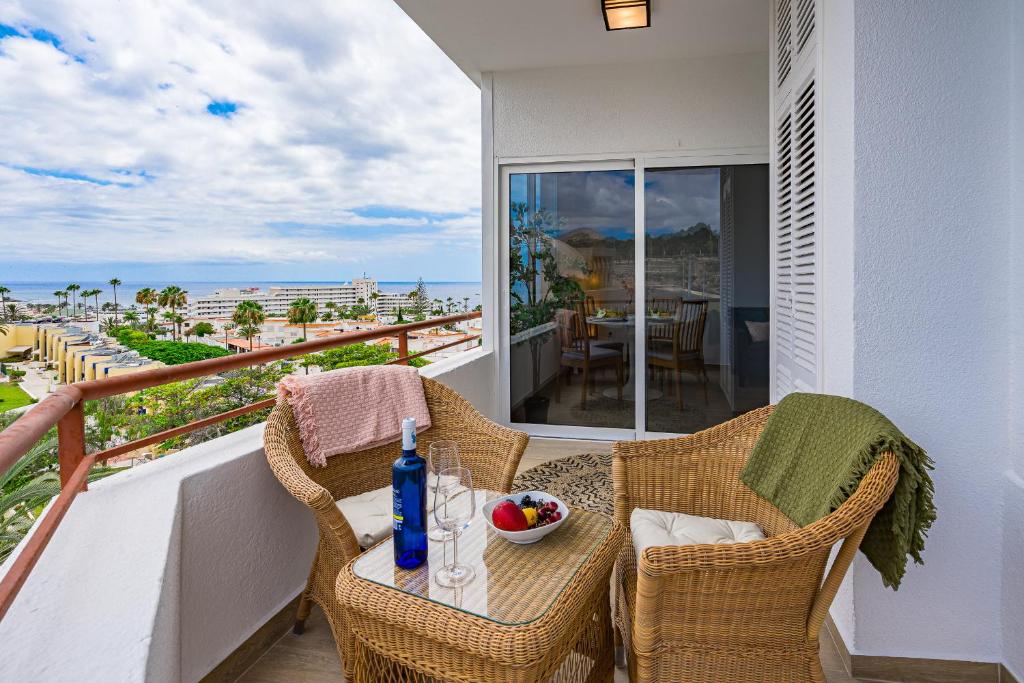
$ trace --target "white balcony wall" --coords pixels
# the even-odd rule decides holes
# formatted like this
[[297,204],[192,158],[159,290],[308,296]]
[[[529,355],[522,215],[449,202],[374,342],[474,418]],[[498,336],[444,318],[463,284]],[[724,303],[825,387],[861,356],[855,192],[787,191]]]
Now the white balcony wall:
[[766,151],[768,143],[767,53],[758,53],[646,63],[552,68],[497,72],[492,74],[493,110],[493,151],[500,160],[515,157],[549,157],[556,161],[577,155],[612,158],[625,153],[756,148]]
[[[97,482],[76,499],[5,618],[0,623],[0,660],[4,671],[17,672],[21,681],[193,681],[201,679],[300,592],[305,584],[315,549],[317,530],[310,511],[289,495],[269,470],[262,448],[262,425],[257,425]],[[455,388],[488,415],[495,413],[494,356],[481,349],[428,366],[423,372]],[[5,572],[13,557],[0,570]]]
[[1010,232],[1012,242],[1010,268],[1011,300],[1009,310],[1012,328],[1008,336],[1012,349],[1011,367],[1009,372],[1011,395],[1006,414],[1010,427],[1009,461],[1006,466],[1004,499],[1006,507],[1003,523],[1002,641],[1005,664],[1015,673],[1018,680],[1024,680],[1024,0],[1013,0],[1012,45],[1013,72],[1012,149],[1012,177],[1013,219]]
[[1021,137],[1021,64],[1021,2],[937,3],[925,1],[827,0],[823,3],[824,221],[824,381],[827,390],[851,395],[881,409],[934,457],[938,519],[928,539],[924,567],[912,565],[898,593],[883,587],[877,573],[859,556],[852,570],[853,584],[842,597],[837,621],[854,654],[1006,662],[1020,678],[1024,648],[1024,567],[1021,532],[1024,521],[1024,488],[1021,484],[1021,290],[1020,203]]

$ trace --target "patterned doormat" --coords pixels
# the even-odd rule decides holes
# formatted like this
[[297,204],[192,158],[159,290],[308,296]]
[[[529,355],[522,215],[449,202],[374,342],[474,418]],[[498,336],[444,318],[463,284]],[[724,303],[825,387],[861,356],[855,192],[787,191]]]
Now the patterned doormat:
[[612,454],[581,454],[547,462],[520,473],[514,478],[513,491],[541,490],[557,497],[569,506],[605,514],[609,516],[613,515],[613,494],[611,474]]

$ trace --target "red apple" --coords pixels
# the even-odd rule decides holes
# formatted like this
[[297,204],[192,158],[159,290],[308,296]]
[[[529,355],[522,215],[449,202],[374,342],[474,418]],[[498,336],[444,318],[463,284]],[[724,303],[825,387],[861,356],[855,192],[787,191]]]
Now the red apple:
[[492,511],[492,522],[496,528],[507,531],[522,531],[528,529],[528,522],[524,513],[513,501],[503,501],[494,507]]

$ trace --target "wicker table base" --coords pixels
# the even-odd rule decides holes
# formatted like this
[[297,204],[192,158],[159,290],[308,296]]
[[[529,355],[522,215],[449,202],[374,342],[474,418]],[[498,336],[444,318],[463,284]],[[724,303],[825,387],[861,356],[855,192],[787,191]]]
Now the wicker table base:
[[[433,595],[434,586],[425,580],[429,570],[409,581],[397,571],[394,586],[361,577],[368,571],[349,562],[337,577],[337,595],[353,633],[356,653],[352,668],[355,683],[457,681],[467,683],[528,683],[548,681],[588,683],[613,680],[614,666],[609,597],[610,572],[625,539],[621,525],[598,513],[574,510],[569,520],[557,531],[533,546],[514,546],[488,530],[478,578],[486,595],[486,603],[469,594],[473,584],[465,587],[465,606],[461,596]],[[377,548],[390,553],[390,539]]]

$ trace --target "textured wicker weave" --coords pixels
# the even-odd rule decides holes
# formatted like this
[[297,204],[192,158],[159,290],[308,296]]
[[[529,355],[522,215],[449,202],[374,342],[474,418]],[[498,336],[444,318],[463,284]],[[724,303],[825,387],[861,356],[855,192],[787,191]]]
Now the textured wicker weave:
[[[613,451],[614,517],[628,530],[630,512],[637,507],[759,523],[769,538],[763,541],[732,545],[696,545],[645,549],[638,568],[629,536],[618,563],[617,640],[625,639],[631,681],[684,683],[732,681],[825,682],[818,656],[818,634],[830,604],[872,518],[892,493],[898,474],[898,462],[892,454],[883,455],[850,498],[834,513],[801,529],[738,480],[738,476],[773,407],[769,406],[689,437],[653,441],[616,443]],[[839,540],[845,540],[826,579],[822,581],[830,550]]]
[[[304,455],[291,408],[285,403],[278,403],[267,420],[264,438],[266,456],[274,474],[294,497],[312,509],[319,528],[319,545],[297,615],[296,631],[300,633],[310,608],[310,600],[315,601],[324,611],[330,623],[346,673],[350,674],[353,661],[353,642],[335,595],[335,580],[342,567],[360,552],[354,532],[335,504],[337,500],[387,486],[391,481],[391,466],[399,453],[395,444],[329,458],[325,468],[312,468]],[[422,378],[432,426],[417,437],[422,445],[437,440],[453,440],[459,443],[461,463],[471,469],[478,487],[508,492],[528,440],[527,434],[498,426],[483,416],[455,391],[434,380]]]
[[[612,566],[624,543],[623,526],[595,513],[573,509],[572,518],[577,533],[592,535],[598,532],[597,545],[542,615],[527,624],[506,625],[357,577],[350,562],[337,577],[337,594],[356,639],[356,664],[352,680],[357,683],[457,681],[467,683],[519,683],[547,681],[574,682],[611,681],[614,669],[609,587]],[[557,544],[555,535],[526,550],[500,540],[486,558],[491,592],[511,597],[520,592],[520,606],[499,605],[501,611],[529,612],[528,602],[549,603],[553,588],[531,582],[529,577],[565,556],[572,544]],[[575,533],[568,525],[555,534]],[[536,561],[525,567],[523,560],[528,557]],[[582,544],[591,548],[589,537]]]

